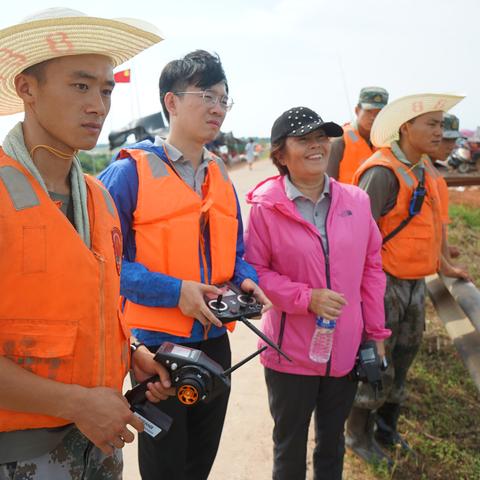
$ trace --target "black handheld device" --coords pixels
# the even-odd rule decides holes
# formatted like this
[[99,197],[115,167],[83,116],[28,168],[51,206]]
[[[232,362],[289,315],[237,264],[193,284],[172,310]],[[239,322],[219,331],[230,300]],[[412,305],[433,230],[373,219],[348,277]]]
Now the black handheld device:
[[381,371],[386,370],[387,366],[386,359],[381,362],[379,358],[375,341],[372,340],[361,343],[352,374],[354,380],[361,381],[370,384],[374,390],[375,396],[379,393],[378,392],[383,390]]
[[130,408],[134,413],[144,424],[144,432],[153,438],[158,440],[164,437],[168,432],[173,422],[172,418],[160,410],[152,403],[147,401],[145,394],[147,389],[147,384],[150,382],[154,382],[159,380],[159,376],[152,376],[146,381],[136,385],[134,388],[126,392],[125,397],[130,404]]
[[247,319],[260,316],[263,306],[257,301],[252,292],[245,292],[238,288],[231,282],[228,282],[223,284],[214,285],[223,292],[219,295],[206,295],[205,298],[207,305],[214,315],[223,323],[228,323],[234,321],[239,321],[243,323],[258,336],[269,346],[277,351],[278,353],[291,362],[291,360],[278,346],[260,330]]
[[[165,342],[160,346],[155,355],[154,359],[169,371],[172,384],[176,389],[176,399],[185,406],[192,406],[201,401],[208,402],[230,388],[230,374],[235,370],[266,349],[267,347],[263,347],[227,370],[223,370],[221,366],[210,358],[202,351],[169,342]],[[124,395],[130,405],[131,410],[143,421],[145,427],[144,432],[156,439],[160,439],[167,434],[174,420],[160,410],[161,402],[157,406],[148,401],[145,395],[148,383],[159,381],[159,376],[155,375],[135,386]]]
[[420,213],[426,194],[426,189],[423,182],[419,182],[419,183],[413,192],[409,205],[409,215],[414,216]]
[[208,294],[204,297],[208,307],[222,323],[226,323],[244,318],[250,318],[260,316],[263,307],[255,298],[252,292],[244,292],[238,289],[233,283],[229,282],[215,286],[223,292],[219,295]]
[[[219,364],[211,359],[203,351],[166,342],[160,346],[155,355],[154,359],[169,371],[172,384],[176,389],[176,397],[179,402],[187,406],[195,405],[199,401],[207,402],[230,388],[230,380],[227,374]],[[168,431],[172,423],[172,419],[153,404],[148,402],[145,395],[148,383],[158,381],[159,377],[155,375],[134,387],[125,394],[133,412],[144,422],[146,433],[156,439],[162,438]]]

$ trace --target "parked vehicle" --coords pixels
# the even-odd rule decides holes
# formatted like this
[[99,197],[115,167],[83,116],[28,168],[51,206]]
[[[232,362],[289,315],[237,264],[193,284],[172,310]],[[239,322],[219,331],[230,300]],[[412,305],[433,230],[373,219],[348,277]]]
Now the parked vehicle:
[[450,155],[448,159],[448,165],[456,170],[460,173],[467,173],[471,171],[476,170],[476,166],[477,160],[480,156],[480,152],[475,152],[475,155],[472,155],[471,147],[469,142],[466,139],[462,138],[457,141],[457,144]]

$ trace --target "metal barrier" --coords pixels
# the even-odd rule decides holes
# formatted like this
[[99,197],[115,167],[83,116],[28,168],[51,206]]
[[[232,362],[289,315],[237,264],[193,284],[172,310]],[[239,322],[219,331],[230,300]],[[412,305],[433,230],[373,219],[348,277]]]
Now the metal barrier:
[[446,182],[449,187],[466,186],[476,186],[480,185],[480,175],[476,172],[472,174],[461,174],[455,173],[451,174],[449,173],[444,175]]
[[426,280],[428,293],[437,312],[461,357],[479,391],[480,391],[480,293],[473,283],[436,275],[431,275]]
[[448,277],[442,276],[442,279],[445,285],[453,297],[480,333],[480,292],[472,282],[468,282]]

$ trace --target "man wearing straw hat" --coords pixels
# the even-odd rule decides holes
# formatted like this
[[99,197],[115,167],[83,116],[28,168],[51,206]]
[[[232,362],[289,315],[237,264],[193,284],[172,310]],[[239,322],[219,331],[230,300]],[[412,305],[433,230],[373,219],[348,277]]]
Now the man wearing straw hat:
[[333,140],[329,158],[327,171],[328,175],[344,183],[351,183],[354,174],[358,167],[374,153],[375,149],[371,143],[370,138],[370,134],[373,122],[378,114],[388,101],[388,93],[384,88],[372,86],[362,88],[359,95],[358,103],[355,109],[356,118],[352,123],[348,123],[343,127],[344,131],[343,136]]
[[[2,297],[0,307],[0,479],[112,479],[121,478],[122,463],[120,449],[134,438],[129,426],[141,432],[144,424],[131,412],[120,392],[129,363],[129,334],[117,312],[121,255],[121,237],[118,218],[110,194],[95,180],[83,174],[75,152],[94,148],[110,106],[110,97],[114,86],[113,68],[162,40],[153,26],[136,20],[112,20],[90,17],[73,10],[54,8],[41,12],[12,27],[0,30],[0,114],[7,115],[25,111],[24,121],[16,124],[6,137],[0,150],[0,287]],[[170,394],[168,376],[144,346],[132,354],[132,368],[141,380],[157,372],[162,380],[150,385],[147,395],[154,402]]]
[[[385,459],[390,460],[383,452],[377,442],[386,447],[398,444],[409,447],[396,431],[401,404],[405,397],[405,384],[408,371],[420,347],[425,321],[425,277],[438,271],[464,278],[467,274],[460,270],[453,272],[441,254],[442,224],[436,173],[429,162],[428,155],[436,156],[442,137],[443,114],[462,100],[462,96],[442,94],[420,94],[401,98],[387,105],[378,115],[372,127],[371,142],[380,149],[356,171],[352,182],[368,192],[371,199],[372,213],[378,224],[383,237],[382,260],[387,277],[387,287],[385,297],[386,327],[391,329],[393,335],[386,342],[386,352],[389,366],[384,376],[384,388],[377,398],[367,384],[360,385],[347,425],[346,445],[367,461]],[[377,426],[374,440],[374,422],[376,418]]]

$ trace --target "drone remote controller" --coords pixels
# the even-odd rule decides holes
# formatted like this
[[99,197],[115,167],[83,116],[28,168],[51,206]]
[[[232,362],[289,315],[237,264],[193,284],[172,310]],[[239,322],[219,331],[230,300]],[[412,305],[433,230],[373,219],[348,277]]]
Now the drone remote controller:
[[260,316],[263,307],[255,298],[252,292],[244,292],[230,282],[224,284],[216,285],[223,292],[219,295],[206,294],[205,299],[208,307],[212,312],[222,323],[226,323],[244,318],[250,318]]
[[[157,351],[154,358],[156,362],[162,365],[169,371],[172,385],[176,388],[176,399],[185,406],[192,406],[201,401],[207,403],[214,398],[230,389],[230,380],[227,372],[216,362],[211,359],[202,351],[169,342],[164,342]],[[145,395],[148,383],[159,381],[158,374],[137,385],[125,394],[132,411],[144,422],[144,432],[156,439],[162,438],[169,430],[173,420],[160,410],[161,401],[158,408],[148,401]]]

